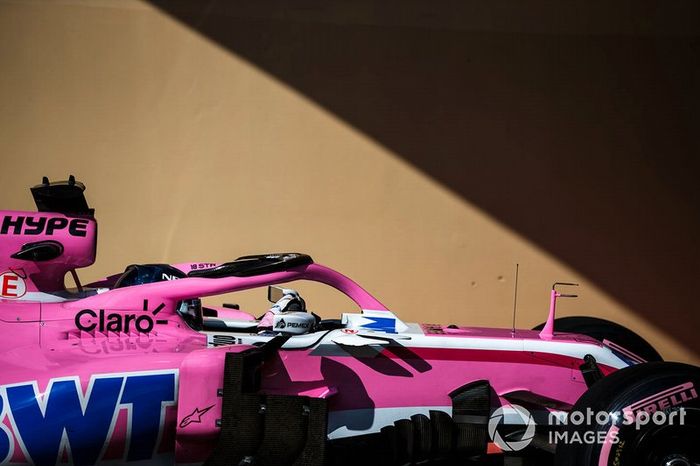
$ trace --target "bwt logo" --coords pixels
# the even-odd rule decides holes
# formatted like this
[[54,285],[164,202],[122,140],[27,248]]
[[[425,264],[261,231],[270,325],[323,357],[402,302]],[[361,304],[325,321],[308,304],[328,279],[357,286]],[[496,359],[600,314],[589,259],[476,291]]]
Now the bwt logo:
[[0,297],[14,299],[22,297],[26,292],[26,284],[23,278],[16,273],[8,271],[0,274]]
[[[120,410],[125,409],[129,411],[125,457],[126,461],[150,460],[157,449],[165,425],[165,407],[174,405],[177,399],[176,370],[156,373],[146,372],[126,375],[116,374],[92,376],[86,392],[82,389],[79,377],[57,378],[50,380],[45,390],[40,390],[36,381],[0,386],[0,464],[13,459],[15,443],[19,446],[26,462],[37,465],[54,465],[61,462],[61,454],[68,454],[68,464],[79,465],[94,464],[99,461],[107,444],[115,434],[115,427]],[[11,429],[4,421],[5,417],[9,418]]]
[[97,312],[91,309],[84,309],[75,314],[74,321],[76,328],[83,331],[90,332],[95,330],[101,332],[129,333],[133,330],[140,333],[148,333],[152,331],[155,325],[167,325],[168,319],[155,319],[154,317],[165,308],[165,304],[161,302],[149,315],[148,310],[148,300],[144,300],[143,309],[145,313],[121,312],[112,312],[108,313],[102,308]]
[[9,234],[16,235],[41,235],[39,234],[52,235],[58,231],[67,229],[70,236],[86,237],[89,220],[78,218],[68,219],[63,217],[59,217],[5,216],[0,227],[0,234],[5,235]]

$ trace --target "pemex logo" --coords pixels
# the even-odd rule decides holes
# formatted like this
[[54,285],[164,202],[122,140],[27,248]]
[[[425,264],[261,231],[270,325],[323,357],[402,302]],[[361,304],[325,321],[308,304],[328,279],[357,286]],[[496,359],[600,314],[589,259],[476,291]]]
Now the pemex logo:
[[[500,407],[494,411],[489,420],[488,426],[488,430],[491,440],[500,448],[504,451],[519,451],[527,447],[531,442],[535,433],[535,423],[529,411],[521,406],[513,404]],[[504,413],[507,408],[519,419],[509,424],[525,426],[525,430],[521,435],[517,435],[515,439],[510,435],[502,435],[499,431],[499,427],[504,425]]]

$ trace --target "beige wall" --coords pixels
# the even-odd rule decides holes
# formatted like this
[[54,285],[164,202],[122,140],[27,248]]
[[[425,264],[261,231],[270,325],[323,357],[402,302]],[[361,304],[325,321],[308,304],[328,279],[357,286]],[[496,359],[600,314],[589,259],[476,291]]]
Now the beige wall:
[[[87,185],[87,197],[101,223],[97,264],[82,272],[83,279],[94,279],[120,270],[129,263],[228,260],[244,254],[286,250],[302,251],[354,278],[406,320],[490,326],[510,326],[515,263],[520,263],[518,326],[529,327],[545,320],[549,289],[554,280],[580,282],[579,299],[562,302],[561,315],[587,314],[615,320],[642,334],[669,359],[698,362],[697,347],[677,339],[673,330],[617,297],[614,283],[596,280],[502,218],[426,170],[385,141],[307,96],[298,86],[228,49],[226,43],[196,31],[149,4],[135,1],[97,0],[91,1],[0,1],[0,199],[3,209],[33,209],[28,187],[39,182],[42,175],[63,180],[70,172]],[[344,301],[314,287],[306,295],[310,308],[329,317],[348,307]],[[540,228],[556,232],[558,222],[540,205]],[[266,305],[263,294],[242,299],[248,309],[259,311]],[[571,161],[563,153],[555,155],[575,172],[586,157]],[[459,170],[470,171],[488,159],[466,161]],[[684,309],[688,325],[696,329],[695,309]],[[501,200],[506,204],[520,195],[503,190]],[[527,140],[517,142],[523,152],[528,152]],[[674,271],[658,270],[660,277]]]

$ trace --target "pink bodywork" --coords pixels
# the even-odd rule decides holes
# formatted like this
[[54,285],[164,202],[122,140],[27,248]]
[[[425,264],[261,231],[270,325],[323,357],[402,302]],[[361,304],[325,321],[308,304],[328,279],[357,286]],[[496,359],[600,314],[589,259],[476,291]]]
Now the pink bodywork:
[[[286,271],[248,277],[203,278],[192,277],[104,291],[90,296],[66,294],[62,284],[65,273],[93,263],[96,222],[88,219],[84,236],[73,236],[67,230],[55,231],[51,238],[61,242],[66,252],[60,261],[36,262],[6,259],[0,272],[13,274],[9,293],[17,289],[16,276],[20,277],[26,292],[19,296],[4,295],[0,302],[0,360],[3,369],[0,375],[0,395],[5,396],[0,422],[14,441],[8,462],[29,462],[10,410],[5,387],[35,382],[38,398],[54,380],[76,377],[85,397],[91,380],[96,376],[123,374],[125,379],[136,374],[176,374],[176,402],[163,404],[163,414],[153,457],[184,464],[204,462],[219,436],[216,421],[221,418],[221,399],[216,392],[222,385],[225,353],[250,348],[244,344],[210,347],[205,334],[190,327],[176,311],[180,301],[301,280],[323,282],[350,297],[362,311],[385,313],[387,318],[396,317],[374,297],[346,276],[319,264],[300,266]],[[334,339],[359,336],[364,330],[349,328],[329,331],[319,344],[303,349],[282,348],[263,368],[262,392],[329,398],[329,438],[377,431],[396,410],[410,414],[427,409],[450,410],[450,392],[472,381],[487,380],[498,397],[522,390],[572,405],[587,388],[578,368],[587,353],[595,354],[606,374],[626,365],[598,342],[580,335],[561,334],[543,335],[530,331],[409,324],[397,346],[376,347],[377,356],[368,360],[344,353]],[[129,406],[119,404],[114,414],[113,424],[99,461],[125,460],[131,432]],[[0,246],[0,256],[8,257],[28,241],[25,235],[4,234]],[[120,331],[101,330],[100,315],[116,314],[131,327]],[[0,212],[0,216],[25,216],[68,219],[65,215],[28,212]],[[254,317],[236,310],[224,310],[227,318],[249,320]],[[142,328],[153,320],[152,328],[145,333],[136,327],[137,319],[144,316]],[[69,450],[60,450],[59,460],[70,455]],[[180,264],[182,271],[197,264]]]

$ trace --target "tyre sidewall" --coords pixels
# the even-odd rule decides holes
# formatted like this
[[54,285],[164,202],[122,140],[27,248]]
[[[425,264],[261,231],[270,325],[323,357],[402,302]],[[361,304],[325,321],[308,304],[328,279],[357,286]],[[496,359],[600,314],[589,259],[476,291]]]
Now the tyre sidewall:
[[[585,422],[580,425],[568,424],[565,429],[568,438],[582,438],[588,432],[594,432],[594,443],[558,443],[557,448],[557,466],[597,466],[601,464],[609,466],[639,466],[633,462],[636,446],[647,432],[655,426],[651,423],[641,424],[623,424],[624,412],[628,413],[654,409],[665,412],[667,416],[672,412],[677,412],[673,417],[677,423],[680,418],[679,410],[700,410],[700,369],[685,364],[656,362],[642,364],[617,371],[597,383],[582,396],[573,408],[572,412],[588,413],[593,412],[621,413],[616,426],[612,420],[603,425]],[[602,437],[613,441],[607,448],[597,441]],[[628,417],[627,421],[638,419]],[[617,428],[617,436],[613,435]]]

